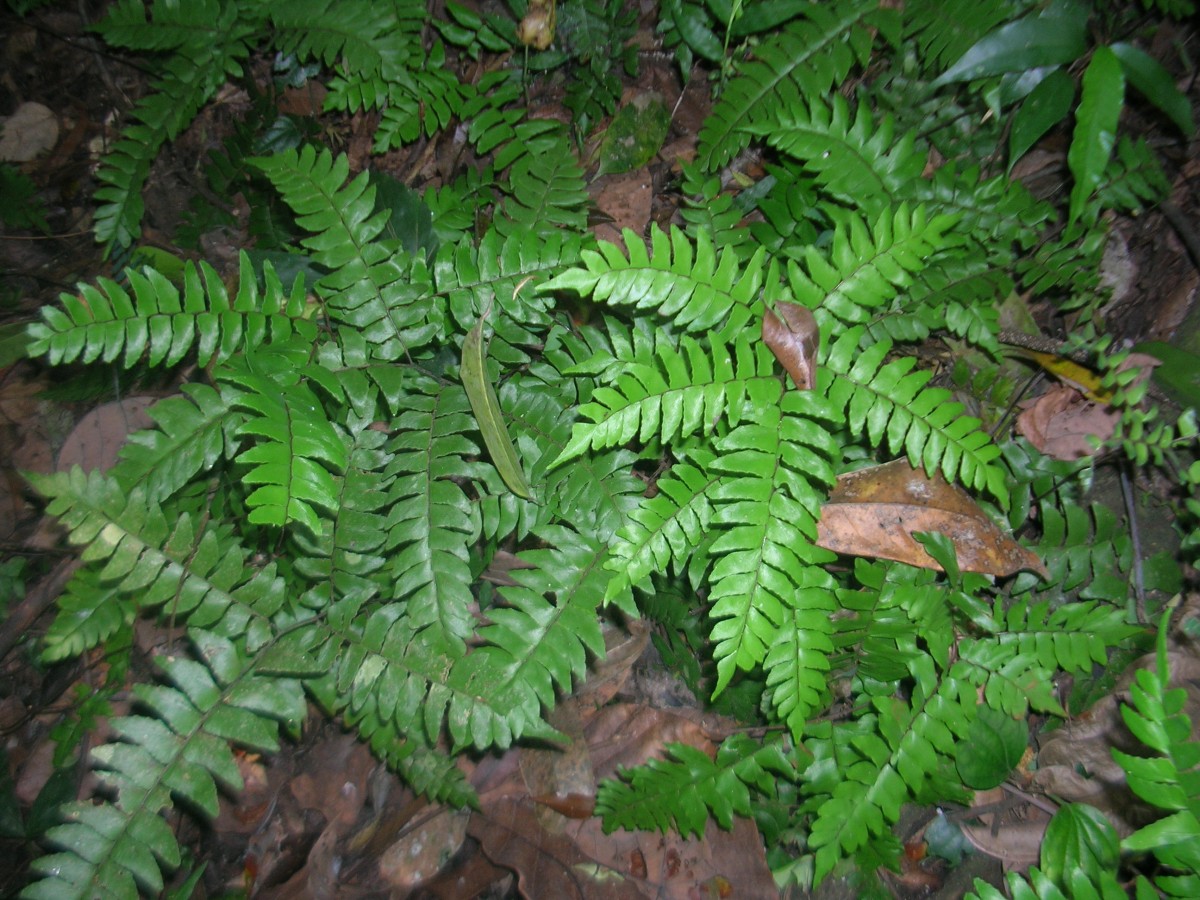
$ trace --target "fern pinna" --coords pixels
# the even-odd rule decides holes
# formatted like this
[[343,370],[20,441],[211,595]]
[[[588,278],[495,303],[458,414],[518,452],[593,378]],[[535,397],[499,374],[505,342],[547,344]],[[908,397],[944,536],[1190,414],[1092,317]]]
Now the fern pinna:
[[[730,63],[683,183],[694,199],[677,225],[598,243],[589,233],[584,174],[564,125],[527,117],[520,80],[493,71],[468,87],[448,73],[440,44],[423,41],[424,6],[339,0],[159,6],[148,23],[138,3],[119,3],[107,27],[114,39],[187,56],[197,33],[212,37],[224,73],[256,42],[336,67],[327,106],[379,113],[376,149],[397,147],[461,119],[463,140],[488,161],[425,192],[421,234],[407,243],[390,234],[380,181],[329,151],[303,146],[250,161],[294,213],[312,282],[288,284],[244,254],[231,290],[208,264],[186,265],[180,286],[150,268],[67,295],[30,330],[32,352],[60,362],[201,366],[198,379],[149,411],[156,427],[134,436],[108,475],[61,474],[34,480],[87,563],[64,593],[45,654],[59,660],[127,635],[138,613],[157,612],[186,627],[191,647],[177,649],[95,757],[111,797],[70,807],[28,896],[129,896],[158,890],[181,853],[159,813],[174,805],[211,814],[220,790],[237,790],[228,741],[268,750],[297,727],[307,697],[349,726],[418,791],[460,805],[475,799],[453,755],[560,738],[546,716],[604,651],[600,616],[643,615],[702,622],[696,681],[718,707],[747,710],[766,737],[730,736],[712,759],[686,746],[602,786],[596,803],[607,827],[676,828],[686,833],[764,808],[767,845],[809,860],[818,879],[849,854],[878,865],[899,853],[889,828],[904,801],[963,795],[953,764],[982,704],[1012,716],[1061,710],[1049,687],[1055,670],[1084,671],[1135,632],[1125,615],[1129,555],[1104,515],[1061,503],[1025,446],[996,440],[906,347],[936,332],[997,351],[1000,298],[1015,287],[1086,292],[1098,281],[1099,216],[1055,232],[1054,210],[1008,179],[956,160],[925,173],[941,150],[899,116],[870,113],[873,85],[825,96],[866,65],[879,41],[909,41],[935,59],[954,55],[929,3],[911,3],[905,21],[871,3],[754,5],[723,23],[730,36],[767,35]],[[932,534],[923,539],[942,571],[864,560],[851,567],[818,544],[822,505],[842,472],[893,456],[964,487],[1016,527],[1037,510],[1044,554],[1061,591],[1027,573],[1006,582],[958,570],[952,547]],[[123,246],[137,235],[137,191],[156,146],[177,132],[218,71],[207,61],[205,79],[167,78],[106,170],[97,236]],[[795,389],[762,339],[762,321],[787,303],[809,311],[819,333],[815,379]],[[768,179],[736,200],[720,192],[719,169],[757,139],[775,152]],[[1112,202],[1142,202],[1157,182],[1137,175],[1139,151],[1130,144],[1110,173]],[[670,3],[678,43],[716,56],[702,4]],[[447,38],[476,51],[506,40],[482,18],[459,9]],[[518,553],[510,583],[489,594],[476,583],[502,547]],[[623,32],[615,5],[587,3],[576,14],[610,15],[604,42]],[[492,459],[498,431],[514,446],[515,464]],[[992,3],[962,27],[985,30],[998,14]],[[486,417],[476,414],[479,380],[493,388]],[[847,702],[845,718],[824,717],[836,695]],[[469,337],[474,369],[464,379],[460,360]],[[613,98],[577,97],[593,115]],[[513,493],[512,464],[530,489]]]

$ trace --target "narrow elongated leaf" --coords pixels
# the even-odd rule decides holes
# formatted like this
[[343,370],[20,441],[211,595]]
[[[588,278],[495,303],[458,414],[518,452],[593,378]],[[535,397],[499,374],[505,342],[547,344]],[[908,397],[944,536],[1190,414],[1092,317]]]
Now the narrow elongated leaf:
[[483,317],[481,317],[467,335],[462,349],[461,379],[486,446],[496,468],[509,489],[522,498],[533,499],[532,491],[526,479],[507,429],[496,393],[487,376],[486,357],[482,342]]
[[1083,77],[1082,97],[1076,113],[1076,124],[1068,157],[1068,163],[1075,180],[1071,195],[1069,216],[1072,221],[1078,219],[1087,200],[1099,184],[1110,159],[1115,142],[1116,129],[1124,98],[1124,76],[1119,62],[1113,51],[1107,47],[1100,47],[1096,51]]
[[1176,86],[1168,71],[1156,60],[1133,45],[1123,42],[1111,44],[1110,49],[1117,58],[1126,78],[1144,97],[1164,112],[1184,134],[1189,136],[1195,131],[1190,101]]
[[1044,16],[1031,16],[1004,25],[991,32],[974,45],[935,81],[935,85],[965,81],[1012,72],[1022,72],[1030,68],[1068,64],[1078,58],[1086,51],[1086,10],[1075,8],[1071,10],[1048,11]]
[[1030,93],[1013,118],[1009,142],[1009,171],[1024,154],[1044,135],[1064,118],[1068,112],[1075,95],[1075,85],[1073,80],[1063,69],[1056,69],[1044,78]]

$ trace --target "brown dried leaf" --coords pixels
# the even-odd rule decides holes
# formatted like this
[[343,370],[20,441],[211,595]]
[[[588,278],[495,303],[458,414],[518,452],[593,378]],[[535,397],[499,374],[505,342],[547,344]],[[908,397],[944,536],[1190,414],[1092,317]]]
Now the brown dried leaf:
[[789,301],[778,301],[776,305],[778,313],[769,309],[765,310],[762,325],[762,337],[764,342],[787,371],[798,389],[809,390],[814,386],[819,342],[819,331],[814,315],[808,308]]
[[1043,453],[1056,459],[1072,460],[1091,455],[1096,451],[1093,439],[1104,441],[1111,437],[1119,418],[1119,413],[1107,406],[1087,399],[1075,389],[1064,385],[1056,385],[1026,406],[1018,417],[1016,427],[1018,432],[1029,440],[1032,445]]
[[154,423],[146,411],[155,401],[154,397],[134,396],[99,406],[84,416],[68,436],[59,453],[58,471],[66,471],[76,464],[86,471],[97,469],[107,472],[117,461],[119,452],[131,432],[153,427]]
[[1045,576],[1047,572],[1039,557],[1002,532],[966,493],[938,476],[930,478],[901,459],[886,464],[842,475],[820,514],[817,545],[838,553],[890,559],[929,569],[942,570],[912,536],[913,532],[941,532],[953,541],[961,570],[1003,576],[1025,568]]

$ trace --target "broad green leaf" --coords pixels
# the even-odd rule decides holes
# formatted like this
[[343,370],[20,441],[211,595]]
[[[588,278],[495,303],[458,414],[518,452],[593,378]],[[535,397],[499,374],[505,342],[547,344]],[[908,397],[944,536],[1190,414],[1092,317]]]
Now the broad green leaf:
[[526,479],[507,429],[495,390],[488,378],[482,336],[484,317],[481,316],[464,340],[460,376],[485,444],[495,466],[508,488],[522,498],[533,499],[530,487]]
[[1073,80],[1063,69],[1056,69],[1045,77],[1032,91],[1013,117],[1009,143],[1009,171],[1024,154],[1044,135],[1067,115],[1075,95],[1075,85]]
[[1024,719],[1017,720],[1001,711],[982,705],[969,727],[967,737],[959,746],[955,764],[964,784],[976,790],[986,790],[995,787],[1004,781],[1020,761],[1028,743],[1028,725]]
[[681,2],[670,6],[671,18],[687,46],[700,57],[711,62],[718,63],[723,60],[724,48],[721,41],[709,26],[709,18],[702,7],[691,3]]
[[1082,97],[1076,112],[1076,125],[1068,155],[1068,164],[1075,180],[1071,195],[1069,216],[1072,221],[1078,220],[1087,200],[1099,184],[1110,159],[1115,142],[1116,129],[1124,98],[1124,78],[1119,61],[1111,49],[1102,46],[1097,49],[1083,77]]
[[1041,869],[1057,885],[1066,886],[1073,873],[1081,872],[1094,882],[1099,881],[1102,873],[1114,871],[1119,859],[1120,849],[1116,832],[1101,812],[1088,805],[1073,803],[1061,807],[1047,826],[1041,850]]
[[1134,87],[1171,119],[1174,124],[1186,135],[1190,136],[1195,131],[1190,101],[1176,86],[1168,71],[1157,61],[1141,50],[1128,43],[1118,42],[1111,45],[1110,49],[1119,61],[1125,76]]
[[1066,9],[1058,6],[1039,16],[1030,16],[1001,26],[982,38],[935,81],[935,85],[974,80],[983,77],[1023,71],[1031,68],[1069,64],[1082,56],[1086,49],[1087,11],[1077,7]]

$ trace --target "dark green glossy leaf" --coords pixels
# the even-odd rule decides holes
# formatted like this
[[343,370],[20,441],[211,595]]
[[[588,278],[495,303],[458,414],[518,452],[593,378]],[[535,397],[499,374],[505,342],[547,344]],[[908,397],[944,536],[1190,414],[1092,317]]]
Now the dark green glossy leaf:
[[1124,92],[1124,79],[1120,63],[1111,49],[1102,46],[1096,50],[1083,77],[1082,97],[1076,112],[1076,125],[1068,155],[1068,163],[1075,180],[1070,199],[1070,220],[1079,219],[1086,202],[1099,184],[1111,157],[1115,141],[1117,124],[1123,104]]
[[1133,86],[1172,120],[1184,135],[1190,136],[1195,130],[1190,100],[1176,86],[1168,71],[1156,60],[1133,45],[1123,42],[1111,44],[1110,48],[1120,62],[1123,72]]
[[1063,69],[1056,69],[1044,78],[1030,93],[1013,118],[1009,139],[1009,171],[1024,154],[1046,133],[1065,118],[1075,97],[1075,82]]
[[1065,65],[1079,58],[1086,50],[1087,10],[1076,8],[1067,9],[1053,8],[1040,16],[1030,16],[1001,26],[980,40],[933,83],[937,85],[966,81],[1039,67]]

